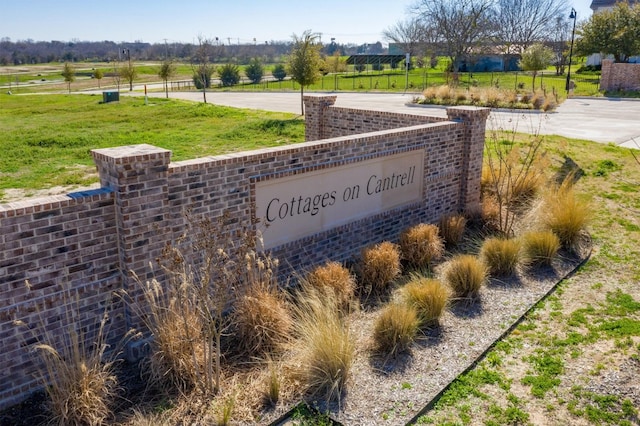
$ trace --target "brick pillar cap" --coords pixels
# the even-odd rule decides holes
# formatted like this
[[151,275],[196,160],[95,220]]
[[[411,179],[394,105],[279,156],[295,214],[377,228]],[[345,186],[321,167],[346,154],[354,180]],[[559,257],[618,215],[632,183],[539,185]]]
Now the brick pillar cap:
[[135,160],[148,160],[152,158],[165,157],[169,158],[172,151],[148,144],[139,144],[137,145],[130,145],[111,148],[97,149],[91,150],[95,160],[96,159],[101,159],[104,161],[116,162],[117,163],[124,159]]

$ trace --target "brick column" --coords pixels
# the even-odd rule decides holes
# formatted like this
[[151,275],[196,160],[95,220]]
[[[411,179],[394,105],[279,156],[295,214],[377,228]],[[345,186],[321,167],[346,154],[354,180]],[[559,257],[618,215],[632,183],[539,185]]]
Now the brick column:
[[600,89],[605,91],[610,90],[616,90],[612,86],[612,82],[613,60],[609,59],[603,59],[601,68]]
[[[102,186],[113,190],[115,197],[117,240],[123,288],[134,303],[140,303],[143,296],[142,290],[133,273],[143,282],[155,277],[151,265],[160,254],[165,242],[170,238],[166,223],[168,216],[168,168],[170,161],[171,151],[150,145],[138,145],[104,149],[98,149],[91,151],[99,173]],[[127,328],[134,328],[142,330],[142,323],[131,306],[125,308],[125,319]]]
[[305,109],[305,141],[312,141],[324,139],[324,113],[327,108],[335,104],[337,96],[315,96],[304,96],[303,98]]
[[460,200],[460,211],[476,211],[480,206],[480,199],[481,193],[480,185],[482,172],[483,158],[483,152],[485,140],[486,121],[490,112],[490,108],[470,107],[450,107],[446,109],[449,120],[459,122],[464,126],[464,153],[461,177]]

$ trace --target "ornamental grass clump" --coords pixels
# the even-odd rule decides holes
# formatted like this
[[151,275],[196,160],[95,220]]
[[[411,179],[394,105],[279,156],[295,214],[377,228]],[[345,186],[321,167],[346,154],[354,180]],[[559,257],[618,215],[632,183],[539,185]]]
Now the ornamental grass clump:
[[562,246],[571,249],[575,249],[580,239],[581,234],[591,219],[591,209],[588,202],[579,198],[575,192],[574,188],[570,183],[571,179],[566,179],[563,184],[543,196],[542,203],[540,210],[542,222],[546,228],[552,231],[559,239]]
[[322,398],[329,402],[339,400],[344,391],[355,355],[355,340],[350,331],[345,317],[341,311],[339,302],[332,293],[322,292],[311,286],[303,283],[302,288],[298,291],[294,308],[295,327],[297,339],[293,350],[297,355],[295,376],[304,386],[311,397]]
[[420,322],[416,308],[412,305],[392,302],[383,308],[375,322],[373,336],[374,351],[388,356],[394,356],[408,349],[410,345],[414,342],[420,327]]
[[[95,318],[93,312],[83,312],[78,298],[72,301],[65,290],[60,304],[63,308],[54,322],[45,319],[36,304],[36,323],[27,323],[27,319],[14,321],[14,326],[25,327],[25,347],[33,350],[36,372],[36,379],[45,389],[51,424],[66,425],[98,425],[103,424],[112,417],[113,403],[121,390],[115,373],[117,360],[123,347],[132,337],[132,333],[127,333],[115,346],[108,343],[109,329],[109,308],[105,309],[101,317]],[[26,282],[27,289],[31,291],[30,283]]]
[[347,311],[353,299],[356,286],[356,281],[354,276],[348,269],[338,262],[328,262],[327,264],[317,267],[307,274],[305,278],[308,284],[322,292],[330,292],[338,302],[340,307],[343,311]]
[[537,266],[550,265],[556,256],[560,248],[560,240],[553,232],[546,230],[542,231],[531,231],[526,233],[521,237],[524,261],[531,266]]
[[412,274],[409,282],[402,289],[403,298],[406,304],[414,307],[418,315],[421,327],[428,327],[437,325],[449,302],[450,292],[448,288],[437,279],[428,278],[419,274]]
[[447,264],[444,270],[444,281],[449,285],[452,290],[454,297],[464,299],[474,299],[478,297],[480,289],[486,284],[487,278],[487,267],[478,258],[472,255],[455,255]]
[[382,242],[362,250],[360,262],[358,266],[358,270],[360,279],[363,289],[366,293],[372,293],[378,295],[382,294],[386,292],[395,279],[401,274],[401,254],[398,246],[390,242]]
[[434,262],[442,257],[444,250],[444,243],[442,238],[439,234],[439,229],[436,225],[430,224],[418,224],[404,231],[400,236],[400,245],[402,256],[410,265],[416,268],[431,268]]
[[461,242],[465,229],[467,221],[463,215],[457,214],[443,215],[438,223],[439,233],[442,237],[446,246],[449,247],[455,247]]
[[234,313],[234,321],[237,341],[240,348],[246,353],[252,356],[258,356],[280,351],[290,334],[293,326],[293,320],[287,307],[277,288],[270,286],[255,286],[238,300]]
[[508,239],[496,237],[492,237],[485,240],[482,245],[480,251],[480,258],[487,267],[489,274],[493,276],[509,276],[515,273],[520,262],[520,242],[515,239]]

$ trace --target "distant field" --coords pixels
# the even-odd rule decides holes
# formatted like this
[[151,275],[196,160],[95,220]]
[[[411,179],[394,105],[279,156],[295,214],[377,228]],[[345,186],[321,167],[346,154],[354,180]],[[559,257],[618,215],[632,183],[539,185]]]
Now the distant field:
[[0,127],[3,133],[0,142],[0,202],[6,189],[23,189],[27,195],[31,191],[59,186],[84,186],[98,181],[90,152],[91,149],[145,143],[152,144],[173,151],[172,160],[181,160],[224,153],[288,144],[304,140],[304,121],[291,114],[246,110],[175,100],[155,99],[146,107],[142,98],[122,98],[120,102],[101,104],[102,95],[8,95],[1,93],[0,98]]
[[[387,64],[383,71],[373,71],[371,65],[361,72],[354,71],[353,66],[349,66],[346,72],[325,75],[307,89],[311,90],[332,91],[382,91],[399,92],[406,91],[419,93],[426,87],[436,85],[453,84],[453,75],[445,72],[446,60],[442,59],[435,68],[416,68],[411,70],[407,76],[402,68],[391,70]],[[45,91],[67,91],[67,86],[61,75],[63,64],[48,64],[28,66],[12,66],[0,67],[0,87],[10,88],[17,93],[29,93]],[[458,73],[457,84],[466,87],[476,85],[481,87],[494,86],[509,89],[523,88],[530,91],[533,87],[533,73],[517,72],[484,72],[482,73]],[[73,65],[78,73],[76,80],[71,85],[72,92],[93,89],[115,88],[117,84],[113,77],[114,63],[78,63]],[[258,84],[252,84],[244,76],[244,66],[239,66],[243,82],[231,88],[221,88],[213,87],[214,90],[245,90],[260,91],[277,90],[298,91],[300,86],[291,81],[271,81],[274,64],[264,64],[264,81]],[[565,97],[566,75],[555,76],[555,70],[551,67],[538,74],[535,83],[535,88],[556,92],[561,99]],[[578,65],[572,71],[572,79],[578,83],[574,94],[588,96],[599,95],[599,74],[577,74]],[[134,84],[157,83],[162,81],[158,78],[159,63],[149,62],[140,62],[135,65],[138,75]],[[193,73],[192,67],[188,64],[178,63],[173,81],[191,81]],[[105,76],[99,81],[90,77],[96,69],[101,69]],[[121,80],[121,86],[127,86],[125,82]]]

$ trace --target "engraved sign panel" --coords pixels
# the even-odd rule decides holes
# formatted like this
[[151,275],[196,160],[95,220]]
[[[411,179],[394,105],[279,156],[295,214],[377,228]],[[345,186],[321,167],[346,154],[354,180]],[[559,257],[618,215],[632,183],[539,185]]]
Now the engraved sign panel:
[[265,248],[270,248],[345,224],[353,221],[387,211],[422,199],[424,172],[424,150],[419,150],[386,156],[351,164],[321,169],[287,177],[264,180],[256,183],[256,217],[261,220],[264,244]]

